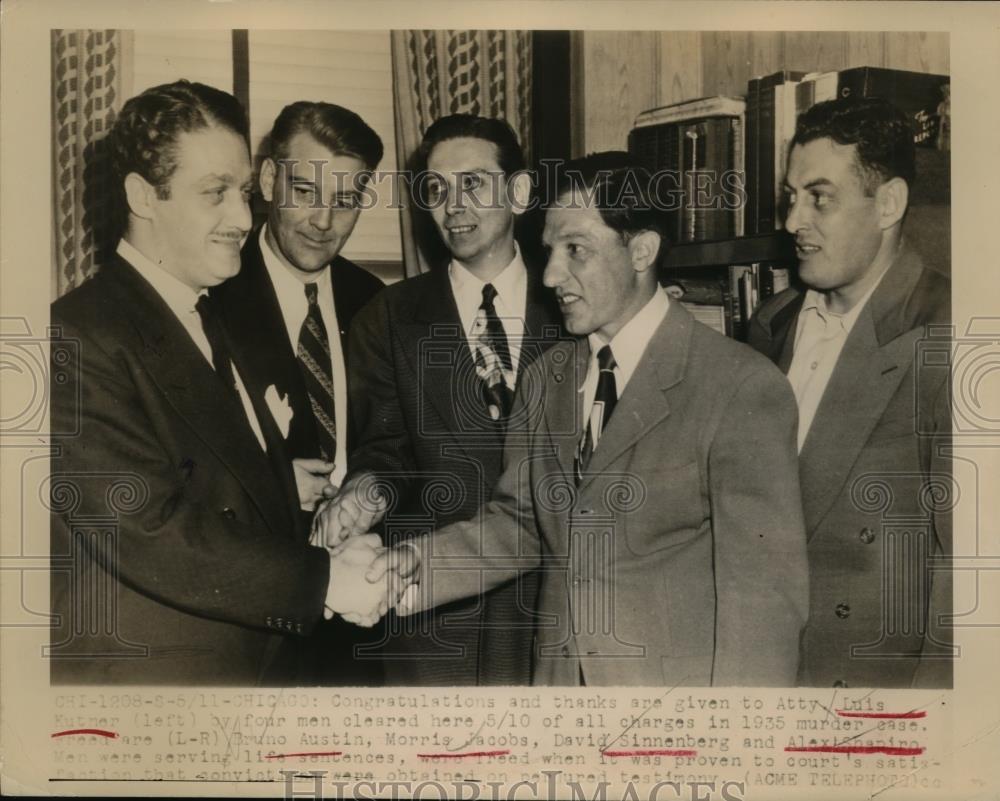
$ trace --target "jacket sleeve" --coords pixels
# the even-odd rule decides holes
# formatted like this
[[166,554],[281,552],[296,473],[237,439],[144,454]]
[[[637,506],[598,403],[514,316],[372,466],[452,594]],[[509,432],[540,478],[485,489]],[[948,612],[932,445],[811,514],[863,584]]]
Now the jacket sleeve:
[[399,373],[393,358],[389,310],[384,293],[380,293],[354,317],[349,333],[348,388],[352,426],[356,435],[348,461],[348,479],[366,473],[374,475],[390,500],[405,497],[413,483],[417,463],[414,448],[401,403],[401,392],[417,392],[416,386],[401,387],[398,382]]
[[924,444],[929,454],[924,463],[929,466],[924,480],[928,489],[924,496],[930,501],[933,537],[930,556],[932,560],[927,574],[929,583],[929,598],[927,614],[927,633],[924,639],[920,662],[914,675],[913,684],[914,688],[947,688],[953,685],[953,624],[951,620],[953,609],[954,567],[948,560],[953,557],[952,508],[956,499],[950,446],[952,435],[951,398],[949,382],[944,380],[935,396],[932,417],[934,424],[933,433]]
[[790,386],[778,370],[769,364],[763,364],[741,382],[723,411],[708,457],[716,584],[716,644],[712,681],[717,686],[794,686],[798,666],[800,633],[808,614],[808,574],[804,520],[800,496],[796,442],[797,408]]
[[214,500],[212,481],[189,482],[189,471],[206,470],[206,465],[174,464],[158,438],[162,427],[144,407],[132,370],[121,355],[110,354],[93,338],[54,314],[53,321],[79,348],[59,351],[70,360],[59,367],[69,380],[53,384],[51,431],[77,433],[58,437],[51,465],[54,557],[56,544],[70,554],[79,519],[101,519],[117,513],[111,550],[96,553],[85,530],[77,540],[116,579],[160,603],[199,616],[257,628],[279,628],[269,621],[284,620],[284,630],[304,634],[321,618],[328,580],[329,559],[323,549],[313,548],[291,536],[275,536],[257,516],[222,514]]
[[532,491],[532,465],[539,448],[538,428],[544,408],[545,381],[540,359],[527,368],[519,381],[510,417],[511,425],[506,435],[502,471],[490,499],[471,520],[451,524],[410,542],[420,551],[419,599],[407,612],[412,613],[486,592],[538,567],[541,561],[541,547]]

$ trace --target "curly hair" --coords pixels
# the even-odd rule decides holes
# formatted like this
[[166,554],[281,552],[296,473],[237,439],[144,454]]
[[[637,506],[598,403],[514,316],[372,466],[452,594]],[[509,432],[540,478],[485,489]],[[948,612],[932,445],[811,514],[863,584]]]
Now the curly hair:
[[181,134],[200,130],[215,125],[227,128],[248,142],[249,129],[245,111],[237,99],[228,93],[200,83],[179,80],[173,83],[153,87],[130,99],[125,103],[108,136],[111,164],[117,187],[122,188],[126,175],[135,172],[155,187],[159,199],[169,199],[169,181],[177,167],[177,145]]
[[383,143],[378,134],[356,113],[346,108],[326,102],[298,101],[284,107],[276,119],[268,139],[271,158],[277,161],[287,157],[289,141],[298,133],[308,133],[333,154],[354,157],[363,162],[368,170],[375,170],[384,153]]
[[913,130],[907,115],[883,98],[847,97],[817,103],[798,118],[795,133],[790,146],[803,145],[817,139],[828,138],[841,145],[855,145],[857,165],[865,192],[870,196],[883,183],[895,177],[902,178],[911,188],[916,176],[914,138]]

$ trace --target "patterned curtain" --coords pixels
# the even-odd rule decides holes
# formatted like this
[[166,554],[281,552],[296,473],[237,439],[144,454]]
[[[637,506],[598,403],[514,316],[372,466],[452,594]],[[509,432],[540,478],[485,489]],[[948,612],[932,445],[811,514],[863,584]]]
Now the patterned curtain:
[[[484,31],[392,31],[392,46],[396,135],[398,164],[408,165],[428,126],[438,118],[453,113],[466,113],[505,118],[515,130],[530,162],[532,47],[529,32],[488,30]],[[426,257],[416,245],[418,221],[408,207],[402,210],[403,248],[407,277],[428,270]]]
[[107,30],[52,30],[52,89],[54,233],[54,290],[57,297],[77,286],[94,273],[102,251],[114,244],[111,240],[116,232],[116,204],[109,200],[113,196],[102,141],[126,95],[122,84],[124,75],[131,74],[131,67],[124,66],[131,49],[131,32]]

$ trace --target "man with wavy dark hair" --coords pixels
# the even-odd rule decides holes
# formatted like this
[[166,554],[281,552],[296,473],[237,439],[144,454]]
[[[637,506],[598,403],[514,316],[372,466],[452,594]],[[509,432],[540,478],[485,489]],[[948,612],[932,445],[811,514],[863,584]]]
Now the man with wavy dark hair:
[[621,153],[602,153],[568,164],[546,210],[543,241],[550,253],[543,280],[555,293],[572,341],[559,342],[529,366],[519,383],[506,441],[503,471],[487,504],[470,520],[446,526],[377,558],[373,572],[421,556],[419,594],[397,609],[403,612],[454,603],[540,566],[541,585],[532,657],[535,685],[784,686],[794,681],[807,598],[805,546],[794,443],[795,399],[779,371],[760,355],[698,323],[658,285],[657,267],[666,244],[647,174]]
[[[268,205],[266,222],[246,239],[239,275],[211,290],[219,303],[229,330],[246,356],[256,382],[274,387],[292,411],[284,442],[293,460],[302,509],[310,516],[318,503],[333,496],[344,482],[353,427],[348,409],[347,334],[354,315],[383,287],[381,280],[340,254],[362,213],[370,177],[384,154],[381,138],[356,112],[327,102],[297,101],[282,108],[265,142],[266,154],[261,163],[258,185]],[[375,661],[355,659],[354,648],[366,635],[338,620],[323,625],[309,643],[299,679],[304,683],[343,684],[379,684],[380,669]]]
[[[875,98],[848,98],[819,103],[800,116],[789,154],[785,184],[789,205],[785,227],[795,238],[802,287],[792,287],[764,303],[751,323],[750,343],[777,363],[788,376],[799,406],[798,442],[804,509],[809,537],[810,619],[803,636],[799,683],[812,686],[867,687],[949,686],[951,682],[950,635],[942,624],[951,608],[951,572],[932,568],[932,559],[951,554],[951,511],[935,489],[950,487],[950,467],[944,453],[951,431],[947,360],[921,363],[920,352],[933,325],[941,331],[950,321],[950,282],[926,266],[904,237],[904,222],[915,177],[914,135],[906,116],[887,101]],[[905,536],[885,524],[894,517],[914,522]],[[868,503],[870,492],[885,494],[884,503]]]
[[[52,305],[52,323],[74,347],[68,381],[52,383],[52,430],[78,432],[60,439],[52,461],[53,499],[76,498],[73,504],[54,503],[52,604],[60,622],[52,635],[53,682],[117,684],[255,684],[289,679],[274,659],[283,637],[306,635],[325,614],[342,613],[362,623],[378,611],[386,590],[364,583],[357,566],[375,555],[373,538],[360,538],[335,555],[308,544],[291,467],[280,432],[287,410],[267,387],[260,386],[225,331],[207,291],[240,270],[240,248],[250,228],[251,175],[245,114],[233,96],[203,84],[181,81],[151,88],[125,103],[109,136],[115,172],[128,215],[115,257],[93,278]],[[79,520],[110,520],[100,535]]]
[[[389,509],[384,528],[389,543],[413,537],[418,532],[471,516],[487,498],[500,470],[504,435],[514,391],[528,364],[559,337],[558,313],[541,284],[541,265],[534,264],[515,238],[515,224],[530,202],[531,178],[523,172],[524,157],[514,131],[505,120],[456,113],[437,120],[427,129],[416,160],[418,189],[446,252],[430,272],[388,287],[358,315],[351,329],[350,390],[360,435],[351,455],[351,471],[359,480],[372,475],[384,486]],[[537,575],[482,596],[404,621],[392,619],[382,649],[389,684],[438,686],[525,684],[529,677]]]

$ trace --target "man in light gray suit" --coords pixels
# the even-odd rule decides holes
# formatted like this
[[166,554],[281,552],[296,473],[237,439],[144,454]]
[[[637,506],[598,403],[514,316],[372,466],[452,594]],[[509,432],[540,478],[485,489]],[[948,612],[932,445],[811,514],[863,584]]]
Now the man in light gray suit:
[[[533,685],[792,685],[796,675],[799,636],[807,611],[807,568],[795,446],[795,399],[780,372],[763,357],[699,324],[658,285],[656,271],[664,246],[660,217],[648,194],[648,175],[630,165],[625,154],[604,153],[569,164],[547,210],[544,240],[550,253],[543,281],[556,292],[567,329],[578,338],[554,346],[528,368],[518,388],[504,454],[504,471],[488,504],[470,521],[453,524],[408,544],[420,553],[419,588],[396,611],[404,613],[475,595],[540,565],[542,578],[533,655]],[[377,559],[368,577],[416,556],[400,549]]]

